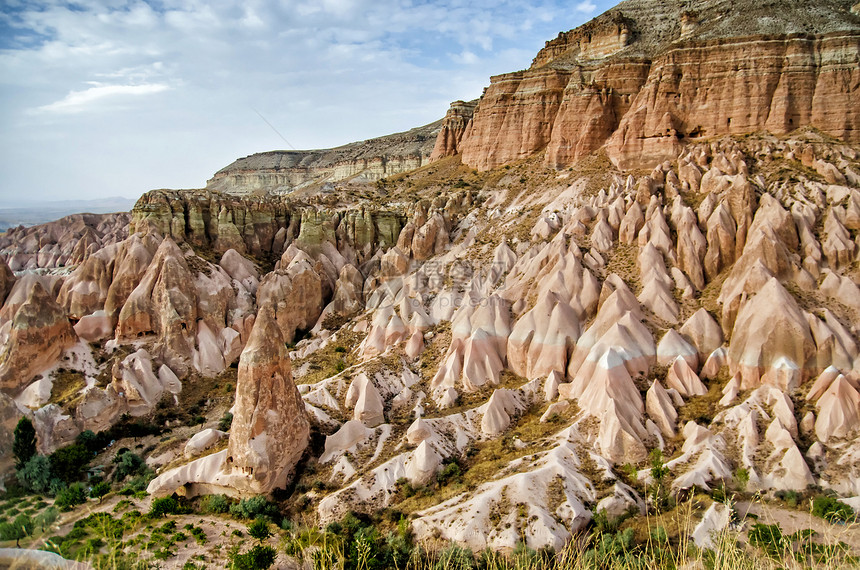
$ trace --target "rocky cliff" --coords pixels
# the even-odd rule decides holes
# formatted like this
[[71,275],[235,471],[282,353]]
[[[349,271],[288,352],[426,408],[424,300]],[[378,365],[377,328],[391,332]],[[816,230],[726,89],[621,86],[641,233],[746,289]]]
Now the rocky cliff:
[[851,11],[851,0],[831,0],[810,6],[807,1],[765,2],[740,8],[734,3],[717,1],[671,2],[628,0],[583,26],[546,43],[528,70],[493,77],[464,129],[464,114],[449,110],[437,140],[434,157],[460,153],[465,164],[484,170],[545,150],[545,164],[560,169],[604,146],[612,162],[621,168],[648,167],[675,156],[684,144],[715,136],[763,131],[781,134],[812,125],[831,135],[850,141],[860,140],[860,109],[856,103],[860,86],[860,17]]
[[[409,512],[418,538],[440,536],[475,548],[513,548],[524,537],[529,547],[560,547],[600,510],[615,514],[649,509],[647,485],[625,474],[629,463],[648,473],[648,457],[656,448],[665,456],[667,490],[677,496],[730,483],[740,468],[749,474],[747,491],[776,491],[817,485],[846,497],[860,493],[857,419],[860,415],[860,277],[860,148],[808,128],[788,137],[752,134],[688,144],[671,160],[635,177],[609,165],[560,171],[541,165],[541,156],[482,174],[449,158],[350,195],[238,197],[210,191],[152,191],[132,211],[128,238],[90,252],[80,264],[50,275],[0,270],[5,301],[0,313],[3,415],[8,424],[21,414],[32,416],[43,452],[63,446],[84,429],[105,430],[125,417],[152,418],[176,407],[190,393],[210,432],[153,439],[148,458],[160,472],[149,488],[153,494],[273,493],[295,474],[300,480],[282,506],[327,525],[349,511],[372,512],[386,507]],[[221,413],[207,407],[215,397],[209,381],[227,378],[235,417],[226,445],[200,442],[215,434]],[[418,507],[400,492],[403,484],[441,488]],[[446,462],[456,461],[469,484],[437,482]],[[81,375],[80,385],[64,384],[69,373]],[[318,478],[324,489],[301,494]]]
[[[450,540],[476,549],[561,548],[601,511],[611,517],[657,512],[652,467],[666,473],[659,488],[679,501],[700,491],[778,497],[781,491],[820,489],[860,505],[860,183],[860,146],[851,138],[856,64],[824,69],[854,39],[838,26],[852,19],[837,4],[806,8],[806,36],[784,22],[798,17],[799,3],[785,2],[785,13],[768,20],[754,7],[738,16],[717,1],[685,13],[642,1],[548,43],[531,70],[501,77],[476,106],[458,101],[448,114],[435,150],[453,143],[466,159],[475,128],[499,133],[492,156],[525,155],[525,159],[482,172],[450,156],[377,183],[355,182],[350,191],[238,196],[213,190],[153,190],[140,198],[124,229],[75,224],[66,235],[57,224],[13,233],[3,245],[19,273],[0,263],[0,423],[10,427],[22,414],[33,418],[42,453],[73,441],[82,430],[103,431],[132,417],[173,430],[169,436],[125,438],[115,446],[140,449],[158,476],[148,487],[153,494],[270,494],[290,516],[323,526],[352,512],[372,514],[384,509],[408,514],[416,538]],[[592,90],[587,99],[604,110],[577,145],[585,153],[595,132],[616,164],[595,154],[562,170],[547,162],[559,124],[576,124],[568,89],[574,73],[588,86],[587,63],[598,77],[615,77],[616,88]],[[628,136],[676,94],[675,109],[697,100],[700,132],[652,137]],[[833,84],[829,108],[784,113],[773,105],[804,102],[793,72],[804,75],[813,64],[810,88]],[[780,117],[829,116],[843,116],[842,133],[807,126],[781,136],[756,126]],[[741,39],[725,35],[745,13],[749,67],[738,51]],[[705,110],[754,132],[720,135]],[[49,272],[37,261],[45,246],[59,249]],[[657,165],[626,172],[626,153]],[[766,113],[725,90],[734,85],[750,102],[769,100]],[[774,81],[770,96],[751,88],[750,79]],[[10,438],[0,436],[0,465],[8,464]],[[93,460],[107,472],[115,468],[110,452]],[[666,67],[673,56],[678,64],[683,82]],[[642,13],[654,18],[653,30],[642,25]],[[223,430],[231,406],[234,425]]]
[[374,181],[423,166],[428,163],[442,122],[438,121],[428,125],[400,133],[352,143],[332,149],[301,151],[274,151],[256,154],[240,159],[220,170],[207,183],[207,189],[238,195],[267,193],[284,194],[303,189],[317,189],[327,183],[351,181],[360,182]]

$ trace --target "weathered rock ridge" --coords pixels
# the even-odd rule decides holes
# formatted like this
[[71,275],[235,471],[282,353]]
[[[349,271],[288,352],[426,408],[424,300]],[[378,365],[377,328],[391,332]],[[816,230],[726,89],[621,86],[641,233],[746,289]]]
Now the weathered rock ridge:
[[676,156],[683,144],[710,137],[766,130],[780,135],[808,125],[848,141],[860,141],[860,108],[855,104],[860,88],[860,18],[850,11],[851,1],[834,0],[812,7],[800,0],[740,7],[724,2],[659,2],[655,0],[627,0],[583,26],[549,41],[528,70],[495,76],[470,117],[456,102],[445,118],[434,151],[433,158],[459,153],[464,163],[484,171],[545,149],[545,164],[560,169],[604,146],[611,160],[620,168],[649,167]]
[[207,183],[207,189],[238,195],[262,193],[284,194],[308,187],[344,181],[371,182],[423,166],[429,162],[441,123],[436,122],[404,132],[349,144],[331,149],[300,151],[274,151],[255,154],[238,160],[217,172]]
[[79,264],[91,254],[107,246],[124,240],[128,235],[129,213],[117,213],[115,214],[74,214],[49,223],[28,227],[11,228],[0,237],[0,256],[13,271],[30,270],[41,268],[55,268]]

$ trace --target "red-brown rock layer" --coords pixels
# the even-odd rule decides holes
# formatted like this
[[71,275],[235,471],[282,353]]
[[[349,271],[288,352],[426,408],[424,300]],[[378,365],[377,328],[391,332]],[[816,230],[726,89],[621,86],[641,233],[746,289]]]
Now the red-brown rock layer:
[[454,108],[445,117],[432,158],[460,153],[465,164],[484,171],[544,150],[546,165],[561,168],[605,145],[610,159],[620,168],[649,167],[676,156],[686,142],[728,134],[742,134],[765,130],[781,135],[809,125],[847,141],[860,141],[860,65],[860,20],[845,0],[830,0],[816,12],[797,0],[773,6],[730,6],[723,2],[693,2],[685,5],[647,0],[628,0],[583,26],[547,42],[528,70],[493,77],[464,129],[465,115]]

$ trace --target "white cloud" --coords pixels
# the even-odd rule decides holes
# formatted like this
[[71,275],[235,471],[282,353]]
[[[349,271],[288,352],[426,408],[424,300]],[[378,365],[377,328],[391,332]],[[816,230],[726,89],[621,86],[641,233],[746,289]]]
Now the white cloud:
[[597,8],[595,4],[589,0],[585,0],[576,5],[575,10],[586,14],[590,14],[594,12]]
[[163,84],[143,84],[139,85],[98,85],[82,91],[71,91],[61,100],[36,108],[35,111],[62,113],[71,113],[83,111],[94,104],[104,99],[130,95],[137,96],[153,94],[168,90],[170,86]]
[[[21,3],[13,24],[25,31],[21,38],[0,38],[0,172],[0,197],[26,187],[42,193],[65,191],[80,194],[134,194],[156,187],[196,187],[236,157],[281,147],[283,143],[254,112],[256,108],[297,148],[328,147],[403,130],[441,118],[452,100],[478,97],[490,76],[527,67],[546,40],[586,19],[561,0],[222,0],[213,3],[202,0],[78,0],[72,4],[56,1]],[[36,159],[48,151],[63,168],[33,169]],[[93,157],[112,157],[92,165]],[[168,97],[155,95],[172,88]],[[595,9],[589,0],[579,5]]]
[[473,65],[479,62],[480,58],[473,52],[469,50],[463,50],[460,54],[452,55],[452,59],[457,62],[466,65]]

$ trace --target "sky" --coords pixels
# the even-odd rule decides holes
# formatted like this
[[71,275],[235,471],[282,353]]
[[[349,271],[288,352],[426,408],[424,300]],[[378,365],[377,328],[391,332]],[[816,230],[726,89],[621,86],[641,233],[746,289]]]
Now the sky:
[[203,2],[196,0],[104,0],[40,1],[0,0],[0,207],[10,207],[25,201],[88,199],[117,196],[134,198],[153,188],[201,188],[216,171],[240,157],[267,150],[325,148],[405,130],[442,118],[452,100],[478,98],[492,75],[527,68],[544,42],[591,19],[614,4],[598,0],[261,0]]

